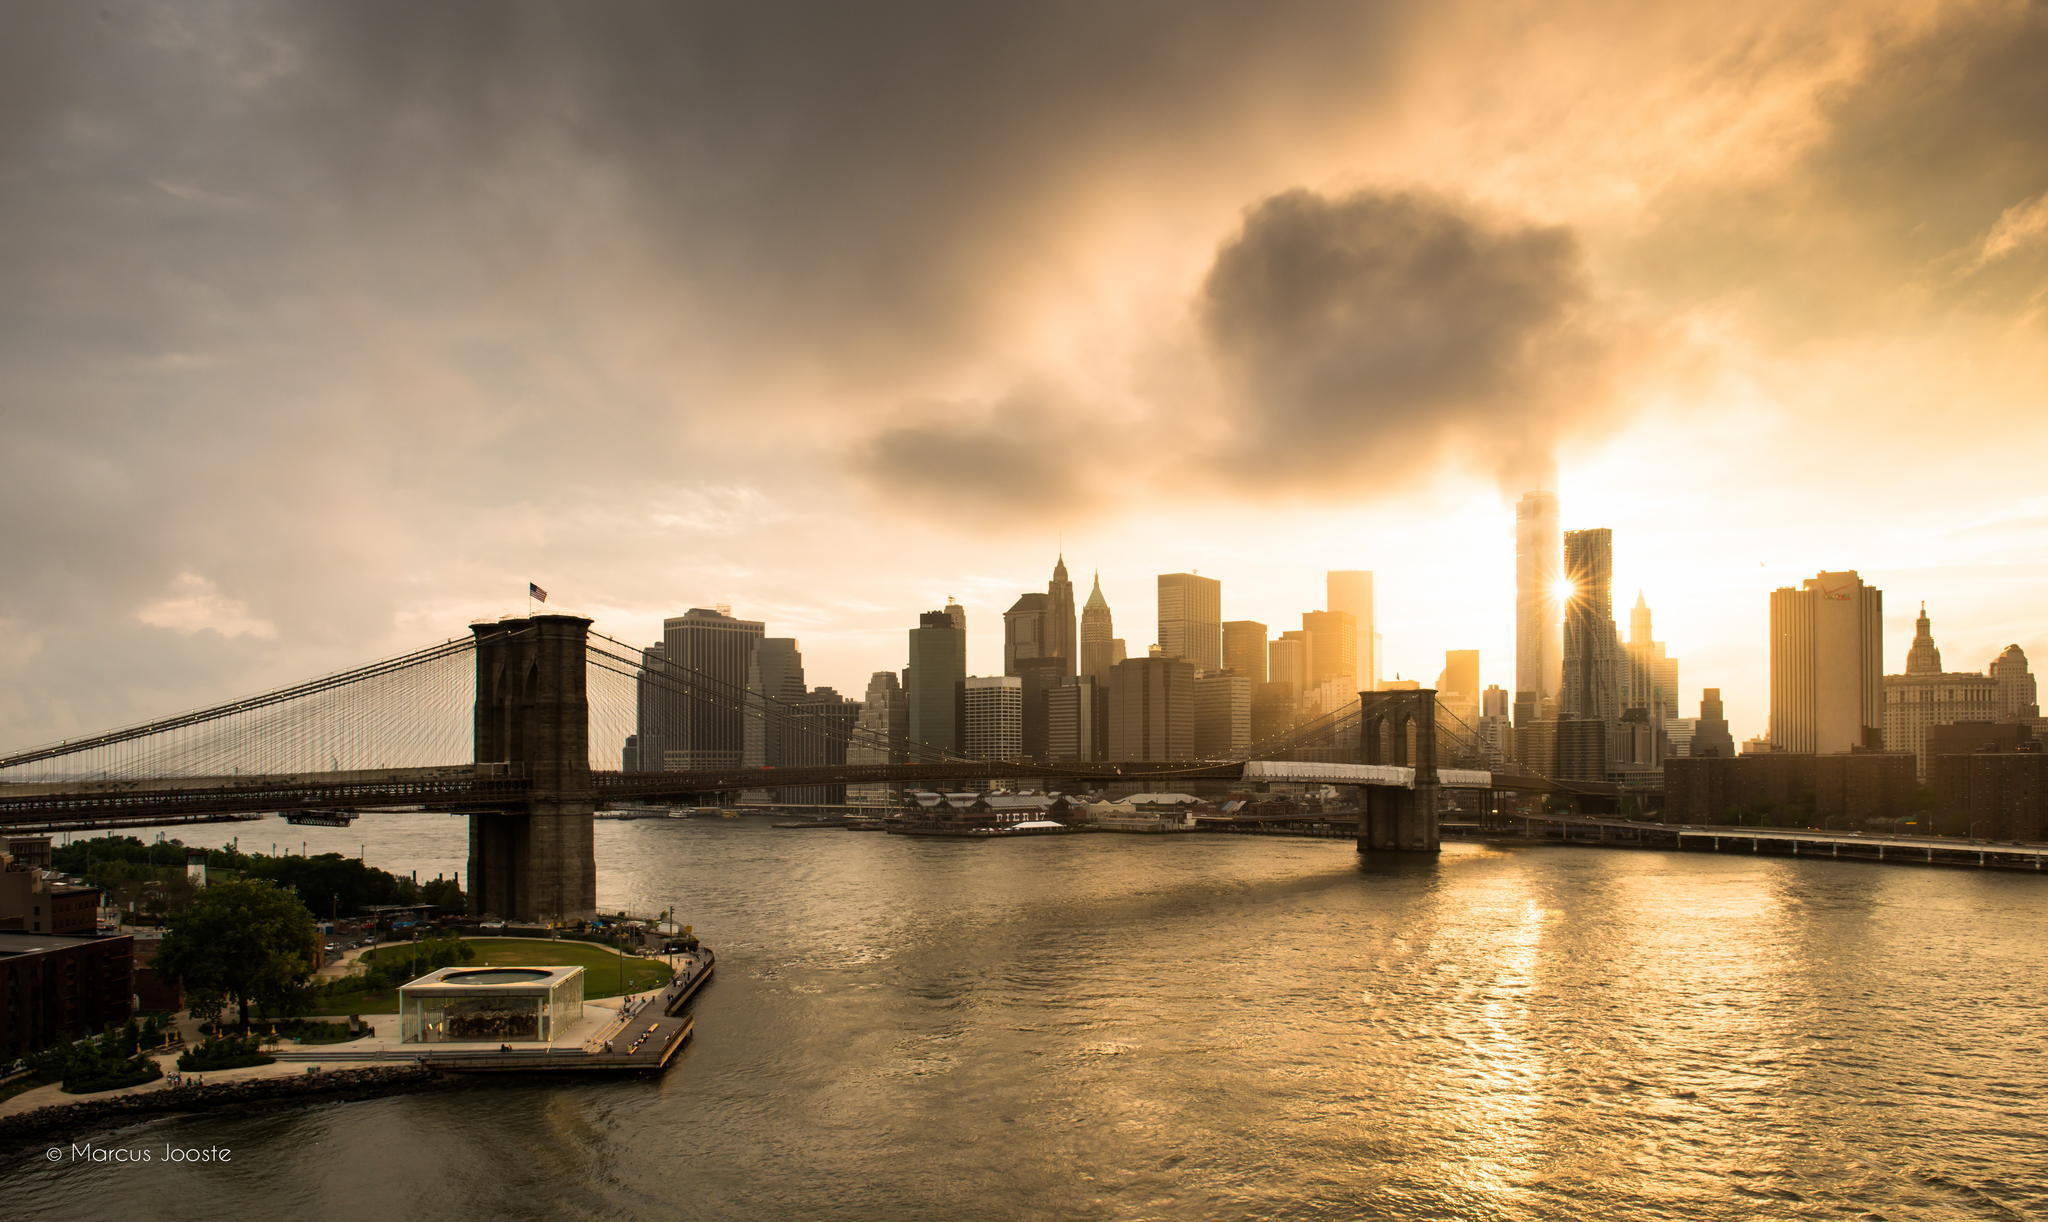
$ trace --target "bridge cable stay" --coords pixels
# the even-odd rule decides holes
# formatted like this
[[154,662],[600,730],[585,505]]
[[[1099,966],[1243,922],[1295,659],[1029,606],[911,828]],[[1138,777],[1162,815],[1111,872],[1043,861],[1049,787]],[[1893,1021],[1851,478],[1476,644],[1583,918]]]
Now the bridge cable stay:
[[473,754],[474,638],[458,638],[423,649],[234,701],[0,757],[0,782],[248,776],[464,764]]

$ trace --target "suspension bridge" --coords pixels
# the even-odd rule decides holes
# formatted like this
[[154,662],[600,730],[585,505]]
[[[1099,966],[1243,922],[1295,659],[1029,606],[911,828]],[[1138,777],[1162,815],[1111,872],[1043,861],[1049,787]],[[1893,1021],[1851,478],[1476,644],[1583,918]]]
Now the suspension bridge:
[[[0,832],[121,828],[307,811],[424,810],[469,816],[471,910],[527,920],[577,920],[595,912],[594,813],[617,802],[700,802],[755,788],[846,784],[922,785],[973,780],[1032,781],[1048,787],[1192,781],[1315,783],[1358,787],[1360,851],[1437,852],[1438,806],[1443,790],[1599,797],[1541,778],[1504,775],[1481,768],[1478,737],[1426,691],[1361,692],[1359,704],[1316,719],[1233,758],[1167,762],[1024,762],[984,759],[825,720],[816,713],[592,632],[582,616],[546,614],[473,624],[468,636],[256,696],[0,757]],[[757,719],[788,735],[838,744],[835,754],[867,761],[766,768],[732,760],[658,773],[619,771],[620,750],[651,692],[680,697],[705,715]]]

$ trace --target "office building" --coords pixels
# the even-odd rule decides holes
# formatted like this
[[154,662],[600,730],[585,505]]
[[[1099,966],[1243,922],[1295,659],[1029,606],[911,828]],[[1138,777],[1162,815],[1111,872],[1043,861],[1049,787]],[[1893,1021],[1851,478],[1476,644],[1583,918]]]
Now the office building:
[[[825,767],[848,764],[853,734],[863,708],[859,702],[848,699],[830,687],[817,687],[804,693],[794,701],[800,720],[785,740],[785,752],[788,767]],[[848,802],[848,787],[841,783],[779,787],[774,796],[777,803],[805,805],[839,805]]]
[[1932,727],[1969,722],[1993,723],[1999,720],[2002,709],[1998,681],[1989,675],[1970,672],[1943,673],[1940,654],[1931,634],[1931,622],[1923,603],[1916,621],[1916,635],[1908,651],[1905,673],[1883,676],[1883,743],[1885,751],[1911,754],[1915,758],[1918,777],[1925,781],[1929,775],[1928,733]]
[[1771,660],[1769,739],[1775,752],[1826,754],[1881,746],[1883,717],[1881,590],[1865,585],[1856,572],[1824,572],[1804,581],[1800,588],[1780,588],[1770,598]]
[[2016,724],[1996,728],[2014,736],[1993,750],[1934,755],[1930,780],[1937,802],[1937,830],[1944,834],[1996,841],[2040,842],[2048,838],[2048,755],[2031,736],[2020,740],[2016,732],[2032,728]]
[[1022,681],[1018,676],[967,677],[964,682],[964,751],[974,758],[1016,762],[1024,759]]
[[1108,759],[1118,762],[1172,762],[1194,758],[1195,666],[1187,660],[1163,655],[1129,659],[1114,666],[1109,688]]
[[1821,755],[1775,751],[1733,757],[1693,756],[1668,759],[1664,770],[1665,800],[1663,820],[1668,823],[1712,824],[1717,823],[1847,829],[1860,828],[1873,819],[1897,819],[1911,811],[1916,785],[1912,756],[1872,751]]
[[1687,755],[1709,757],[1732,758],[1736,755],[1735,746],[1725,716],[1720,688],[1704,688],[1702,692],[1699,715],[1694,726]]
[[0,1058],[8,1061],[64,1040],[94,1035],[133,1017],[134,977],[134,939],[130,937],[80,938],[16,932],[0,932]]
[[2000,720],[2032,723],[2040,719],[2035,677],[2030,674],[2026,655],[2016,643],[2006,647],[1990,665],[1989,672],[1997,687],[1997,701]]
[[[658,659],[651,649],[643,654],[654,712],[653,724],[636,727],[644,763],[652,746],[658,745],[663,770],[731,769],[743,763],[747,716],[740,693],[746,688],[754,652],[765,631],[762,622],[739,620],[722,608],[692,608],[682,616],[665,619],[662,647]],[[716,700],[684,695],[684,690],[708,687],[732,693],[732,700]]]
[[1302,634],[1307,646],[1304,715],[1313,717],[1356,701],[1361,688],[1357,680],[1356,623],[1349,611],[1311,611],[1302,613]]
[[1054,762],[1075,761],[1091,762],[1103,759],[1106,748],[1106,692],[1093,678],[1084,675],[1047,692],[1047,735],[1046,758]]
[[1220,615],[1220,581],[1189,573],[1161,574],[1157,579],[1158,601],[1158,643],[1166,656],[1186,660],[1200,671],[1222,669],[1222,623]]
[[[1562,571],[1558,502],[1554,493],[1538,491],[1525,494],[1516,506],[1516,644],[1514,698],[1518,710],[1526,710],[1530,719],[1555,716],[1554,707],[1563,685],[1561,606],[1557,591]],[[1524,720],[1524,713],[1517,711],[1516,721]]]
[[1465,725],[1475,727],[1480,716],[1479,650],[1447,650],[1445,656],[1445,665],[1436,683],[1439,701],[1450,714]]
[[1352,620],[1354,636],[1354,658],[1351,673],[1358,690],[1378,690],[1381,672],[1379,637],[1376,630],[1374,574],[1370,571],[1336,570],[1326,572],[1326,610],[1348,614]]
[[762,638],[757,642],[748,672],[746,717],[743,722],[743,764],[748,767],[783,766],[792,763],[796,731],[787,713],[787,707],[801,701],[807,692],[798,642],[791,638]]
[[1051,656],[1048,639],[1050,620],[1048,595],[1039,593],[1027,593],[1019,597],[1004,616],[1004,674],[1017,676],[1020,661]]
[[664,745],[661,721],[664,714],[663,695],[680,683],[680,677],[668,675],[663,667],[665,644],[657,642],[643,649],[635,680],[635,733],[627,737],[621,767],[628,772],[654,772],[664,768]]
[[1563,612],[1563,684],[1559,700],[1561,719],[1618,722],[1622,711],[1623,659],[1612,615],[1612,536],[1608,528],[1567,531],[1564,535],[1564,565],[1572,590]]
[[1017,674],[1022,692],[1023,758],[1036,761],[1048,758],[1049,744],[1049,694],[1076,681],[1069,659],[1055,656],[1043,656],[1019,661]]
[[1255,688],[1268,681],[1268,630],[1265,624],[1254,621],[1229,621],[1222,624],[1224,668],[1246,678]]
[[[908,754],[901,744],[909,738],[907,698],[897,674],[892,671],[873,672],[866,690],[848,747],[847,763],[857,765],[882,765],[908,762]],[[894,787],[888,783],[849,785],[847,801],[861,804],[882,805],[892,802]]]
[[1061,553],[1048,585],[1044,637],[1044,656],[1064,659],[1064,676],[1071,677],[1078,673],[1079,653],[1076,612],[1072,584]]
[[1288,630],[1270,643],[1268,648],[1269,670],[1269,682],[1284,685],[1292,698],[1298,701],[1309,685],[1310,665],[1310,647],[1308,634],[1300,630]]
[[1198,676],[1194,682],[1195,719],[1193,748],[1196,757],[1207,759],[1243,757],[1251,743],[1252,684],[1245,676],[1227,670]]
[[909,631],[909,662],[904,676],[910,741],[948,753],[959,753],[962,749],[965,671],[964,611],[956,617],[951,603],[948,609],[922,613],[918,627]]
[[1626,706],[1647,708],[1658,721],[1678,717],[1678,660],[1670,656],[1664,643],[1654,639],[1651,611],[1643,594],[1639,590],[1637,602],[1632,610],[1630,632],[1625,648],[1627,661]]
[[1514,744],[1508,691],[1496,685],[1489,685],[1481,694],[1477,727],[1486,767],[1495,770],[1506,769],[1513,761]]
[[1101,591],[1099,572],[1096,572],[1090,594],[1081,612],[1079,673],[1095,680],[1098,686],[1106,685],[1111,667],[1122,658],[1122,643],[1114,638],[1112,612]]

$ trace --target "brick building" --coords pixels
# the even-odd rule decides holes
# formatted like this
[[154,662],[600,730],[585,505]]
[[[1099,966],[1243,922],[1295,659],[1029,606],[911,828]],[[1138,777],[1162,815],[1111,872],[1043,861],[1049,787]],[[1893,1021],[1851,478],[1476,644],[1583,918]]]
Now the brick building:
[[1728,823],[1739,817],[1770,825],[1854,828],[1871,819],[1900,817],[1910,811],[1916,787],[1915,757],[1908,753],[1861,752],[1821,755],[1771,752],[1733,757],[1679,757],[1665,761],[1665,821],[1671,823]]
[[[2037,743],[2027,742],[2024,749],[1984,751],[1967,754],[1936,754],[1932,756],[1930,781],[1937,798],[1937,829],[1944,834],[1995,840],[2041,841],[2048,838],[2048,754],[2041,753]],[[1998,727],[2002,729],[2027,729],[2023,727]]]
[[124,1022],[133,1015],[133,941],[130,937],[78,938],[0,932],[0,1057],[11,1058],[61,1040],[95,1033],[110,1025]]

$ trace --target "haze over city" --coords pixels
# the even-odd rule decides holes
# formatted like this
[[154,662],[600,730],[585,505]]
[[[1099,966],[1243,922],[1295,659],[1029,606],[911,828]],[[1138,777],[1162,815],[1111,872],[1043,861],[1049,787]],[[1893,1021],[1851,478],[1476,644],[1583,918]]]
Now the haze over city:
[[[0,351],[9,425],[0,737],[31,743],[209,701],[460,632],[469,618],[519,610],[528,579],[626,639],[652,639],[663,616],[719,602],[801,640],[812,675],[849,689],[901,660],[914,615],[956,595],[982,629],[1063,550],[1083,585],[1094,569],[1134,640],[1150,622],[1153,575],[1190,569],[1222,580],[1225,616],[1283,625],[1318,600],[1324,569],[1374,570],[1386,674],[1431,680],[1446,648],[1480,648],[1484,681],[1511,688],[1513,499],[1554,480],[1565,527],[1613,527],[1617,605],[1644,591],[1693,689],[1719,684],[1738,738],[1764,729],[1767,592],[1822,570],[1855,569],[1886,592],[1886,668],[1894,668],[1924,597],[1954,658],[1978,669],[2009,642],[2040,655],[2048,498],[2037,492],[2048,215],[2048,20],[2039,4],[1715,5],[1014,8],[909,4],[774,15],[641,6],[20,5],[0,43],[0,245],[12,274]],[[970,669],[995,672],[1000,634],[974,631]]]

